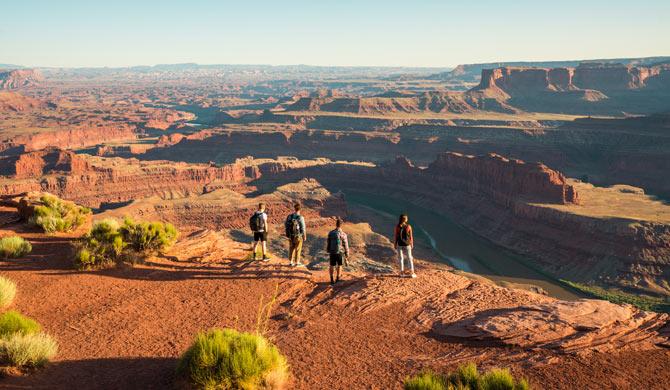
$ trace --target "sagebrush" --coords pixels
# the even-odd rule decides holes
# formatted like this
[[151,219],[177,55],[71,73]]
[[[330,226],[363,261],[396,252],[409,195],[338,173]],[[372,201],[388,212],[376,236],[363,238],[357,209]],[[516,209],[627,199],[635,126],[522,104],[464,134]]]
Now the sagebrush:
[[9,311],[0,315],[0,339],[15,334],[21,334],[26,335],[40,332],[41,326],[34,320],[22,315],[16,311]]
[[86,220],[87,215],[92,214],[90,209],[62,199],[52,195],[47,194],[40,197],[40,205],[35,206],[33,215],[30,220],[31,223],[41,228],[47,233],[62,232],[66,232],[82,225]]
[[16,295],[16,287],[15,283],[11,280],[0,275],[0,309],[4,309],[12,304]]
[[516,380],[509,370],[505,369],[493,369],[484,373],[480,373],[474,363],[470,363],[465,365],[459,366],[457,370],[446,375],[441,375],[428,371],[406,379],[403,386],[407,390],[529,390],[530,386],[525,379]]
[[133,263],[140,261],[150,255],[168,248],[177,240],[178,230],[171,224],[154,221],[150,222],[135,222],[127,217],[122,223],[114,219],[107,219],[96,222],[91,229],[80,241],[75,258],[75,265],[79,268],[86,269],[97,268],[124,262]]
[[177,370],[178,374],[197,388],[208,389],[283,389],[287,383],[289,376],[288,363],[279,350],[264,337],[258,334],[240,332],[230,329],[214,329],[198,334],[193,344],[180,359]]
[[32,251],[32,245],[26,240],[21,237],[17,236],[10,236],[6,237],[0,238],[0,257],[5,259],[12,258],[18,258],[24,256]]
[[0,338],[0,363],[19,368],[23,368],[40,367],[47,363],[57,352],[58,347],[56,341],[49,335],[42,333],[31,333],[29,334],[15,333],[7,337]]

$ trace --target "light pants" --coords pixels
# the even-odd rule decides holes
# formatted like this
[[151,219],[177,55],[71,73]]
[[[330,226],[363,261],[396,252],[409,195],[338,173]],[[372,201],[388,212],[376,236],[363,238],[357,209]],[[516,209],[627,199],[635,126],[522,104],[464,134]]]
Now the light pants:
[[410,268],[411,272],[414,273],[414,267],[412,254],[412,250],[411,246],[398,246],[398,252],[400,263],[400,271],[404,273],[404,261],[405,257],[407,258]]

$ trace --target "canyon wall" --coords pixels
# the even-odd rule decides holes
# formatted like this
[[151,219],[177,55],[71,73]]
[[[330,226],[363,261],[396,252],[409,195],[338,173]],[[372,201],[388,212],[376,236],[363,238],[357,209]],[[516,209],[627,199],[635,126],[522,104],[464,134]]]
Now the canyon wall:
[[97,208],[105,204],[120,203],[151,196],[171,197],[187,195],[193,193],[199,194],[219,188],[241,186],[247,181],[258,177],[257,168],[241,164],[231,164],[220,167],[203,165],[191,165],[183,163],[157,162],[142,163],[136,160],[109,159],[105,160],[97,158],[77,156],[71,152],[53,149],[52,150],[28,153],[16,158],[7,158],[0,160],[0,173],[11,178],[0,181],[0,195],[8,195],[31,191],[40,191],[49,192],[87,206]]
[[573,186],[566,183],[566,178],[559,172],[555,171],[540,163],[531,164],[515,159],[508,159],[496,154],[490,154],[486,156],[474,156],[451,152],[447,152],[439,155],[435,161],[426,169],[425,173],[432,176],[439,185],[443,185],[488,197],[505,205],[510,205],[520,200],[530,202],[547,203],[574,204],[578,203],[578,196]]
[[531,111],[588,113],[607,112],[615,112],[622,110],[650,113],[668,110],[670,106],[657,101],[670,96],[670,63],[645,66],[637,66],[612,63],[597,63],[591,62],[572,67],[542,68],[520,67],[504,67],[482,70],[482,76],[479,84],[470,91],[481,91],[490,95],[494,94],[507,101],[510,105]]
[[92,146],[106,142],[121,141],[135,139],[137,136],[135,126],[126,124],[110,125],[106,125],[93,123],[93,124],[73,126],[62,130],[45,130],[37,133],[15,136],[5,140],[0,143],[0,153],[5,155],[16,154],[54,147],[66,149]]

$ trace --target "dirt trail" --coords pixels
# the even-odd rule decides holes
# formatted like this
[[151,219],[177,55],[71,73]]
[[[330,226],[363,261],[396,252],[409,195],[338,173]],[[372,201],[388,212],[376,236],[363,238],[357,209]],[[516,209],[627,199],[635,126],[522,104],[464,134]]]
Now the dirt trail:
[[215,326],[254,330],[259,299],[270,296],[278,285],[279,296],[267,333],[288,357],[294,379],[291,389],[400,389],[403,378],[424,368],[448,370],[465,361],[476,361],[483,367],[510,366],[514,372],[528,377],[537,388],[670,388],[670,351],[661,349],[580,356],[562,355],[549,351],[497,346],[490,342],[467,342],[439,335],[431,329],[436,319],[456,321],[483,310],[547,302],[553,299],[531,293],[488,285],[439,269],[421,269],[417,280],[348,273],[340,285],[329,287],[326,272],[290,268],[279,258],[266,264],[243,261],[246,245],[230,242],[216,263],[177,262],[166,259],[155,259],[141,266],[92,272],[72,271],[69,258],[69,237],[49,237],[30,231],[21,231],[33,244],[35,250],[26,259],[1,262],[2,274],[17,282],[19,294],[14,307],[37,320],[59,341],[60,351],[55,361],[46,368],[29,376],[0,379],[0,388],[125,389],[172,388],[177,357],[187,348],[196,332]]

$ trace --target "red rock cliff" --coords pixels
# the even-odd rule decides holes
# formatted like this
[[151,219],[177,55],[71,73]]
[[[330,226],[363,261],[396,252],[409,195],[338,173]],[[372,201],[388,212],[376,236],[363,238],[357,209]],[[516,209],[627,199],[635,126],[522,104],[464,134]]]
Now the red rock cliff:
[[16,156],[6,157],[0,161],[0,174],[20,179],[35,177],[58,172],[62,172],[78,174],[86,172],[91,169],[90,165],[83,159],[72,152],[59,149],[48,149],[46,150],[26,153]]
[[490,154],[486,156],[474,156],[451,152],[447,152],[438,156],[437,160],[424,171],[440,184],[472,193],[491,197],[497,201],[522,200],[534,202],[567,204],[566,203],[578,203],[578,198],[573,186],[566,184],[566,178],[560,173],[555,171],[540,163],[526,163],[520,160],[508,159],[496,154]]

